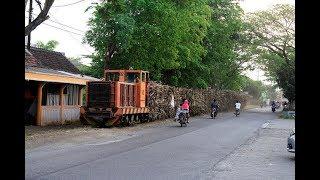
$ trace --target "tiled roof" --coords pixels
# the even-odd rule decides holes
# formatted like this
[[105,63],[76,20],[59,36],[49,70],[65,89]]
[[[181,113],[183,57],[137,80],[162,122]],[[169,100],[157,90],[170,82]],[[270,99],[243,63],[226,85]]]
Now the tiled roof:
[[75,74],[80,74],[81,72],[68,60],[64,54],[60,52],[52,51],[34,47],[31,47],[30,50],[31,56],[26,49],[25,56],[25,62],[26,66],[29,66],[43,68],[61,71],[67,72]]
[[41,65],[39,63],[31,53],[26,49],[25,52],[25,66],[37,67],[41,67]]
[[36,67],[26,67],[25,70],[25,72],[29,72],[42,74],[55,75],[67,77],[70,77],[82,79],[93,81],[99,81],[99,79],[92,77],[84,75],[76,74],[71,73],[62,71],[49,69]]

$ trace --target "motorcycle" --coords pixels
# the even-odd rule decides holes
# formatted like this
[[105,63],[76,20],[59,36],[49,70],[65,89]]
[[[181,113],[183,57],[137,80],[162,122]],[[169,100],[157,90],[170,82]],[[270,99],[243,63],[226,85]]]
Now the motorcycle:
[[240,109],[238,109],[236,108],[235,114],[236,116],[240,115]]
[[272,105],[271,108],[273,113],[274,112],[276,111],[276,105]]
[[179,115],[179,122],[182,128],[183,125],[187,126],[187,123],[188,113],[184,112],[181,112]]
[[216,108],[212,108],[211,115],[211,116],[214,120],[217,115],[217,111]]

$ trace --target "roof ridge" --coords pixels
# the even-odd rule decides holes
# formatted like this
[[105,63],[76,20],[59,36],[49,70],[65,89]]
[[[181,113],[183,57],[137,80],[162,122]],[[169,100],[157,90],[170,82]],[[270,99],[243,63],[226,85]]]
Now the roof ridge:
[[33,46],[32,46],[29,48],[36,50],[44,51],[49,52],[61,54],[64,56],[65,56],[64,52],[62,52],[51,50],[46,49]]

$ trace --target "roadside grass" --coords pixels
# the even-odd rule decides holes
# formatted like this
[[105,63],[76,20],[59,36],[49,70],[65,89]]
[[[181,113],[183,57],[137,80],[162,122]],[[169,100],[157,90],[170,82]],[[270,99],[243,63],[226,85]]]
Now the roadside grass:
[[280,113],[279,118],[284,119],[288,119],[295,120],[295,115],[290,114],[284,111],[285,112]]

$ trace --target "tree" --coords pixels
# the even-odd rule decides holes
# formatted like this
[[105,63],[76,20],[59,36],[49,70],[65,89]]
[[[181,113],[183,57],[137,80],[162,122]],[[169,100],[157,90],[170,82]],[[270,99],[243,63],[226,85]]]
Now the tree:
[[255,60],[262,66],[269,76],[271,80],[276,81],[279,87],[283,89],[284,95],[289,101],[291,104],[295,99],[295,28],[294,30],[295,23],[295,15],[294,6],[283,4],[281,5],[276,5],[271,9],[250,14],[247,18],[247,21],[250,25],[250,30],[247,34],[251,39],[252,46],[247,50],[256,56]]
[[81,73],[87,75],[91,75],[90,66],[88,66],[82,63],[81,61],[81,57],[71,57],[67,58],[69,59],[71,63],[77,67]]
[[53,51],[57,46],[59,43],[58,41],[54,40],[50,40],[46,43],[45,43],[41,41],[37,41],[36,43],[36,47],[44,49]]
[[209,4],[212,10],[210,26],[208,30],[208,33],[205,38],[204,43],[207,53],[204,58],[204,62],[207,68],[206,75],[207,79],[206,80],[210,86],[220,89],[225,89],[240,90],[243,79],[241,72],[243,69],[243,65],[249,58],[244,58],[243,51],[240,51],[240,48],[247,43],[243,34],[245,28],[242,18],[243,12],[239,5],[232,0],[210,0]]
[[[207,27],[209,26],[210,13],[210,9],[205,0],[189,0],[182,1],[152,0],[150,1],[136,0],[129,1],[119,0],[107,1],[95,6],[94,14],[89,23],[90,29],[86,34],[86,42],[95,48],[96,52],[93,56],[92,68],[99,70],[99,76],[102,76],[103,68],[127,68],[132,67],[136,69],[144,69],[150,71],[153,80],[161,81],[171,85],[192,86],[200,86],[202,82],[201,69],[203,69],[202,62],[202,58],[205,54],[205,49],[201,43],[206,34]],[[185,79],[185,74],[191,78]]]
[[253,96],[254,99],[258,100],[261,96],[264,91],[265,91],[265,87],[263,83],[260,81],[256,81],[249,78],[245,76],[244,75],[243,91],[249,92],[247,93],[252,96]]
[[99,5],[93,6],[95,10],[92,17],[89,22],[90,29],[86,34],[85,41],[96,49],[92,57],[91,71],[93,76],[98,77],[103,76],[103,68],[110,68],[115,69],[132,67],[136,69],[142,69],[150,71],[152,80],[159,81],[173,86],[205,88],[209,86],[224,89],[232,89],[236,90],[240,89],[242,81],[241,75],[242,65],[247,60],[239,53],[239,49],[244,43],[243,32],[245,28],[241,19],[242,11],[239,5],[231,0],[181,0],[177,1],[159,0],[149,0],[151,1],[137,0],[128,1],[122,0],[116,0],[112,1],[105,1]]
[[[35,1],[39,7],[40,11],[40,12],[37,17],[33,20],[32,20],[30,24],[28,24],[25,28],[25,36],[28,36],[31,32],[32,31],[42,23],[50,17],[47,15],[50,9],[54,2],[54,0],[45,0],[43,7],[40,1],[41,0],[35,0]],[[26,6],[28,1],[29,0],[25,0],[25,10],[27,10]]]

